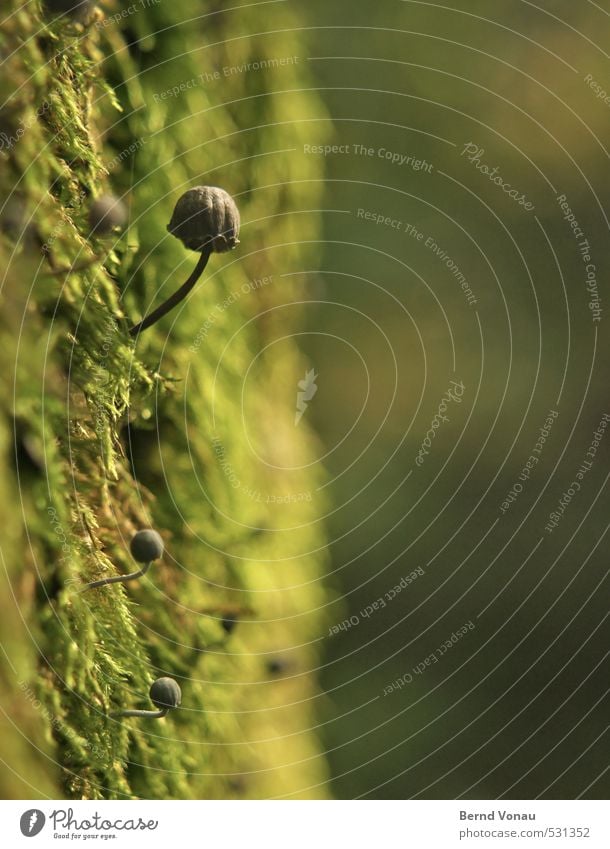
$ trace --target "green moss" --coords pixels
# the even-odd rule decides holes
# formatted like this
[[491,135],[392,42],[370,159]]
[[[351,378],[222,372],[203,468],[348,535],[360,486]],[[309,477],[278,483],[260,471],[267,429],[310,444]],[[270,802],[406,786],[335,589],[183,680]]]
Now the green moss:
[[[199,25],[177,26],[193,13],[187,0],[159,4],[131,17],[132,38],[141,37],[136,66],[115,23],[104,27],[102,13],[86,28],[60,20],[49,25],[11,0],[15,14],[5,29],[3,51],[16,53],[4,65],[0,91],[19,112],[26,131],[12,148],[1,153],[0,201],[14,203],[17,191],[27,207],[23,229],[0,234],[3,277],[0,332],[5,380],[0,388],[2,480],[0,504],[14,520],[2,548],[7,584],[0,631],[8,656],[2,659],[2,698],[15,733],[6,735],[4,796],[64,795],[80,798],[221,798],[227,796],[324,795],[325,768],[312,732],[317,638],[324,628],[324,537],[317,518],[325,507],[318,498],[290,503],[291,493],[313,493],[323,477],[311,460],[315,446],[305,426],[296,431],[283,387],[294,385],[306,366],[292,341],[283,342],[282,359],[260,354],[279,329],[288,336],[299,314],[279,308],[302,291],[279,275],[307,261],[306,243],[316,236],[318,202],[321,180],[317,163],[274,151],[298,148],[309,131],[293,117],[325,118],[309,93],[282,94],[303,86],[302,65],[287,66],[276,72],[237,73],[169,99],[154,96],[211,68],[301,52],[288,10],[273,9],[274,30],[287,29],[281,36],[243,35],[262,31],[260,9],[211,16]],[[144,334],[135,348],[126,328],[181,283],[195,260],[164,229],[176,199],[187,186],[219,182],[238,198],[244,224],[240,254],[213,258],[208,276],[181,308]],[[83,581],[132,568],[127,545],[134,530],[151,524],[163,533],[168,553],[143,582],[80,592]],[[161,673],[175,676],[183,688],[183,708],[161,722],[116,721],[107,715],[121,706],[146,706],[149,683]],[[89,239],[86,212],[91,199],[108,191],[125,198],[130,210],[130,228],[119,238]],[[265,659],[279,650],[292,658],[294,672],[282,680],[269,680]],[[245,620],[228,640],[219,623],[223,609],[239,610]],[[275,465],[295,468],[281,473],[255,459],[248,438]],[[246,420],[241,408],[244,374],[248,373]],[[249,282],[265,277],[273,281],[258,288]],[[201,332],[210,315],[217,317],[209,331]]]

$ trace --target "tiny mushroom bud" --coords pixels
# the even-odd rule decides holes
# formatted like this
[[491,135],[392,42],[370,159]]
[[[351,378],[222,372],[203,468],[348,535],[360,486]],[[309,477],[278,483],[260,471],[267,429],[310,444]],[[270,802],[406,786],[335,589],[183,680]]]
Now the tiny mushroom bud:
[[182,241],[187,248],[201,254],[195,268],[185,283],[159,307],[139,323],[130,329],[130,335],[135,336],[158,321],[186,297],[201,276],[212,253],[223,253],[233,249],[239,244],[240,214],[234,201],[226,191],[217,187],[198,186],[185,192],[178,200],[167,228],[170,233]]
[[271,659],[267,663],[267,670],[270,675],[279,676],[288,672],[291,665],[289,661],[281,657],[276,657]]
[[73,19],[79,21],[83,21],[87,20],[96,7],[97,0],[44,0],[44,6],[50,13],[58,15],[68,15]]
[[127,210],[124,203],[119,199],[111,195],[104,195],[95,200],[90,207],[88,219],[91,232],[98,236],[103,235],[107,235],[117,228],[123,228],[127,222],[128,218]]
[[143,576],[148,570],[152,562],[162,557],[164,550],[164,545],[161,536],[154,529],[143,529],[134,535],[130,544],[130,549],[133,559],[144,564],[141,569],[125,575],[120,575],[97,580],[86,584],[84,589],[90,589],[114,583],[129,581]]
[[[16,242],[28,236],[33,228],[27,217],[27,208],[25,198],[17,194],[12,194],[3,204],[0,198],[0,232],[4,233]],[[2,139],[2,134],[0,131],[0,143]]]
[[229,635],[232,633],[238,623],[238,618],[237,614],[233,613],[228,613],[223,617],[221,621],[221,625],[226,634]]
[[158,710],[125,710],[117,712],[112,716],[121,717],[130,717],[161,718],[167,715],[169,710],[177,708],[181,703],[181,690],[179,685],[174,679],[167,677],[161,677],[153,682],[150,689],[149,694],[151,700]]

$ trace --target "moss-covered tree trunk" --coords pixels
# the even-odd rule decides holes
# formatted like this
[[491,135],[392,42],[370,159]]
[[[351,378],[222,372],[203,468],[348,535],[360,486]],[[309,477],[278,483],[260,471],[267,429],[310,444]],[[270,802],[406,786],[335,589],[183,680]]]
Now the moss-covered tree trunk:
[[[320,472],[312,462],[315,446],[305,420],[295,427],[296,385],[307,369],[294,340],[307,275],[299,276],[315,237],[321,185],[317,162],[301,154],[312,120],[324,127],[324,114],[306,86],[305,48],[285,3],[223,12],[218,4],[180,0],[119,4],[106,0],[87,25],[46,17],[39,3],[11,0],[3,6],[0,95],[1,287],[0,505],[2,516],[1,686],[2,797],[165,798],[324,796],[325,767],[314,728],[321,700],[314,681],[325,603]],[[127,328],[182,284],[197,259],[165,231],[175,201],[188,187],[220,184],[235,197],[242,214],[241,246],[233,253],[213,256],[205,276],[183,305],[133,343]],[[128,541],[135,530],[152,525],[162,533],[167,552],[142,581],[82,592],[82,582],[132,570]],[[183,708],[160,721],[109,719],[117,707],[147,707],[150,682],[159,675],[172,675],[183,687]],[[91,235],[87,216],[93,199],[109,192],[123,199],[129,211],[129,227],[105,237]],[[240,615],[239,625],[228,637],[220,620],[228,612]]]

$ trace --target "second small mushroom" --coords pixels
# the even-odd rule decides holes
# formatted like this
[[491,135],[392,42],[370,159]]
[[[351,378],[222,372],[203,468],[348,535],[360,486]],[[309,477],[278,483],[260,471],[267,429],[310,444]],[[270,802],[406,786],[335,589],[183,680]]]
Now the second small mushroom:
[[119,717],[163,718],[170,710],[175,709],[180,706],[182,696],[180,687],[176,681],[169,677],[161,677],[153,682],[150,688],[149,695],[152,702],[157,708],[157,711],[136,709],[130,710],[123,710],[113,715]]
[[144,575],[150,567],[152,562],[162,557],[164,550],[163,540],[157,531],[150,529],[144,529],[137,532],[132,538],[130,544],[130,552],[135,561],[144,564],[141,569],[124,575],[119,575],[101,579],[86,584],[84,589],[90,589],[114,583],[125,582],[136,579]]
[[141,321],[130,329],[130,335],[135,336],[158,321],[186,297],[201,276],[212,253],[216,252],[221,253],[231,250],[239,244],[240,215],[234,200],[226,191],[218,187],[200,186],[188,190],[179,198],[167,228],[170,233],[182,241],[187,248],[201,254],[195,268],[185,283],[169,298]]

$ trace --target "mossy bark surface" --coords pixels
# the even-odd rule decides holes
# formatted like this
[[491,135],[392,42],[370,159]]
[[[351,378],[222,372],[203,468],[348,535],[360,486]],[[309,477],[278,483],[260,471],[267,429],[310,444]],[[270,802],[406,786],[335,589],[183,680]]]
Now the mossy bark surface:
[[[46,19],[39,4],[11,0],[3,8],[0,91],[3,144],[0,152],[1,262],[0,502],[3,518],[0,682],[3,797],[140,798],[324,797],[326,771],[315,730],[321,702],[315,679],[326,598],[320,469],[312,460],[317,449],[306,423],[294,425],[296,382],[308,368],[294,340],[304,283],[289,274],[304,267],[317,234],[321,177],[319,161],[291,155],[308,137],[308,121],[324,123],[325,115],[308,89],[297,23],[281,3],[271,12],[245,7],[234,13],[182,0],[146,4],[124,19],[111,20],[121,9],[110,2],[86,25]],[[127,330],[184,281],[197,259],[164,229],[180,193],[198,184],[220,184],[236,198],[243,220],[239,251],[212,257],[204,279],[182,305],[134,342]],[[82,592],[83,582],[134,570],[128,540],[139,527],[157,528],[167,551],[141,581]],[[151,708],[147,695],[152,680],[168,674],[182,687],[182,707],[160,721],[110,719],[117,708]],[[129,227],[102,238],[89,234],[88,211],[93,199],[109,192],[123,199],[129,211]],[[228,637],[220,621],[227,611],[239,614],[238,626]],[[294,57],[282,65],[246,69],[266,57]],[[281,336],[281,357],[271,350]]]

